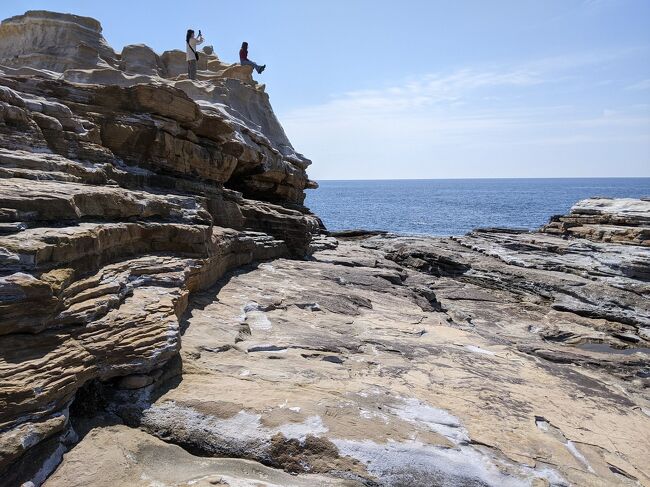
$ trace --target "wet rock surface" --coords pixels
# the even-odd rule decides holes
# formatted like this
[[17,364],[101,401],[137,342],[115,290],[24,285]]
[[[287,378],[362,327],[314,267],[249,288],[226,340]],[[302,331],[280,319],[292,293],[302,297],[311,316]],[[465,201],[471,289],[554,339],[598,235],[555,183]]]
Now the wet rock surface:
[[209,47],[200,54],[200,82],[184,79],[183,52],[171,51],[159,55],[144,45],[126,46],[120,55],[104,42],[98,21],[50,12],[31,12],[0,23],[0,340],[0,485],[168,485],[569,486],[650,485],[650,410],[649,201],[595,198],[577,203],[568,215],[554,217],[539,233],[487,228],[454,238],[409,237],[359,231],[328,235],[319,219],[302,205],[305,189],[316,187],[305,174],[309,161],[293,149],[271,109],[268,97],[244,67],[222,63]]

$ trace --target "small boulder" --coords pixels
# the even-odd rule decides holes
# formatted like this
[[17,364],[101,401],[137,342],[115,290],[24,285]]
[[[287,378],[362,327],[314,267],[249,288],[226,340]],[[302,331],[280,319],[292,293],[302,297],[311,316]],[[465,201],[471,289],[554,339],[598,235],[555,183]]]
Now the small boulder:
[[156,53],[149,47],[143,44],[136,44],[134,45],[128,45],[123,48],[121,56],[122,61],[121,68],[125,71],[131,73],[150,75],[161,75],[162,62]]

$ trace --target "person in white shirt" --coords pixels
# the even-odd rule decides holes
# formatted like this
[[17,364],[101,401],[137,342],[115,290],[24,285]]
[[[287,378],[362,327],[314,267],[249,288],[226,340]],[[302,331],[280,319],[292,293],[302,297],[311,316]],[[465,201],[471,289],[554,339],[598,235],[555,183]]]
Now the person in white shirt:
[[203,38],[200,29],[198,37],[194,37],[195,32],[191,29],[188,29],[186,36],[186,58],[188,65],[188,78],[192,80],[196,80],[197,68],[198,54],[196,48],[199,44],[203,43]]

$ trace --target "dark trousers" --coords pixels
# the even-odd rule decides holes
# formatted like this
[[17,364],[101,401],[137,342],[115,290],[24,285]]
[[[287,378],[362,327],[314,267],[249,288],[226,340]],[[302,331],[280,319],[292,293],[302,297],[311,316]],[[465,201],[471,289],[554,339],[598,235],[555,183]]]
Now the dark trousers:
[[192,80],[196,80],[197,74],[197,61],[195,60],[191,60],[187,62],[188,64],[188,78]]

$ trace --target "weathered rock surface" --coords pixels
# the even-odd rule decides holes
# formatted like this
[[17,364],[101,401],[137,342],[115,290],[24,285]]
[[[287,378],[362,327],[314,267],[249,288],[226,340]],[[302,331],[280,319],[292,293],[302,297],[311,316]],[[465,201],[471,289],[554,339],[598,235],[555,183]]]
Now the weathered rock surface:
[[[290,471],[328,473],[381,485],[648,485],[650,410],[647,393],[648,373],[648,292],[647,280],[626,276],[624,268],[605,271],[591,267],[591,259],[609,260],[608,252],[630,253],[647,267],[650,255],[647,248],[564,239],[543,234],[477,233],[459,239],[382,237],[340,242],[338,249],[317,252],[309,262],[278,259],[232,275],[217,286],[192,298],[184,319],[182,381],[159,397],[150,390],[116,392],[116,412],[133,424],[191,450],[214,456],[246,456]],[[509,262],[504,259],[506,246],[514,250]],[[573,253],[588,254],[581,263]]]
[[[250,458],[292,472],[337,476],[371,485],[649,485],[646,457],[650,454],[650,406],[648,399],[648,270],[650,251],[644,246],[590,241],[544,234],[489,230],[458,238],[416,238],[381,235],[340,240],[337,248],[317,251],[309,261],[277,259],[233,272],[211,289],[193,295],[182,319],[182,374],[159,385],[103,387],[109,410],[129,424],[201,455]],[[65,459],[62,470],[75,472]]]
[[119,55],[106,44],[94,19],[33,11],[0,23],[0,440],[0,485],[194,485],[569,486],[650,485],[650,367],[650,292],[649,203],[645,200],[595,198],[579,202],[568,215],[558,216],[537,233],[483,228],[463,237],[425,238],[351,232],[333,239],[303,204],[309,161],[292,149],[261,87],[252,81],[249,68],[223,64],[210,48],[202,51],[200,81],[186,81],[181,51],[157,54],[144,45],[127,46]]
[[119,56],[103,40],[99,23],[92,19],[47,12],[31,12],[0,23],[0,485],[13,485],[29,479],[41,483],[75,439],[69,412],[86,408],[72,403],[84,385],[109,381],[128,389],[145,387],[166,377],[163,367],[180,353],[180,319],[191,293],[208,287],[230,270],[252,262],[286,256],[303,257],[310,252],[312,236],[319,232],[320,221],[302,206],[309,161],[294,151],[273,113],[266,94],[249,76],[232,79],[213,72],[208,83],[168,80],[165,62],[146,46],[127,46]]
[[70,68],[105,67],[116,65],[116,54],[101,36],[102,27],[98,21],[91,18],[45,11],[32,11],[4,20],[1,27],[0,64],[18,68],[29,67],[60,72]]
[[650,246],[650,199],[639,200],[629,199],[592,198],[578,203],[571,210],[570,215],[554,217],[549,224],[544,227],[543,231],[554,234],[569,235],[596,241],[641,244],[639,245]]
[[[86,157],[80,150],[100,136],[104,145],[119,157],[136,152],[150,155],[142,165],[153,169],[179,170],[197,177],[217,180],[247,196],[283,202],[303,203],[305,188],[315,186],[304,173],[311,161],[295,151],[274,114],[264,87],[253,80],[251,67],[222,63],[210,49],[200,52],[198,84],[187,80],[184,52],[168,51],[159,56],[144,44],[126,46],[120,54],[115,53],[102,36],[100,23],[90,18],[40,11],[31,11],[0,23],[0,74],[4,78],[0,109],[4,118],[26,131],[26,143],[31,147],[46,145],[56,152],[59,138],[76,141],[70,152]],[[11,77],[36,75],[39,79],[32,84]],[[222,155],[216,154],[215,144],[222,146]],[[75,83],[45,82],[60,79]]]
[[[252,461],[239,459],[195,457],[178,446],[168,444],[143,432],[122,426],[111,426],[95,429],[78,445],[66,454],[66,461],[46,483],[46,487],[86,487],[90,485],[100,487],[148,487],[152,485],[163,485],[209,487],[215,486],[246,487],[278,486],[295,487],[352,487],[361,485],[355,482],[334,479],[316,475],[294,476]],[[88,458],[101,458],[102,462],[89,465]]]

